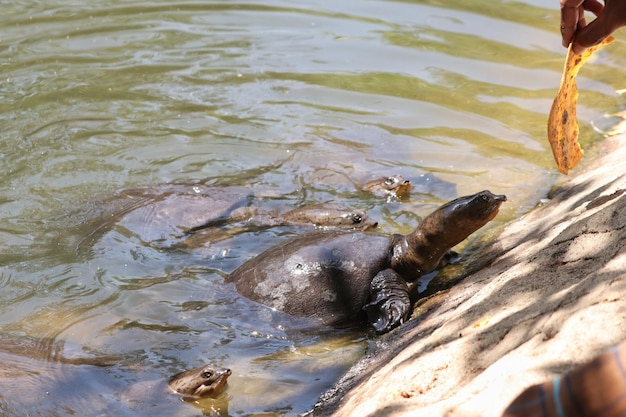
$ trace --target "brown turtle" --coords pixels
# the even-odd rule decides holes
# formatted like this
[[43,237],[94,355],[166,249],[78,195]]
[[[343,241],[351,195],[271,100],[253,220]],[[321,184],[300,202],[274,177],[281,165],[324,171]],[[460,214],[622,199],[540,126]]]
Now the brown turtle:
[[329,228],[352,228],[364,230],[376,226],[376,222],[370,220],[364,211],[351,209],[335,204],[305,206],[294,209],[282,211],[261,207],[260,200],[247,187],[192,184],[166,184],[148,187],[123,190],[104,200],[92,203],[83,216],[91,216],[88,240],[95,240],[97,236],[113,228],[120,230],[126,235],[132,235],[143,241],[159,247],[170,247],[180,243],[199,230],[210,228],[217,228],[226,224],[238,222],[247,227],[256,226],[305,225]]
[[211,364],[201,367],[195,368],[176,374],[169,379],[168,385],[171,390],[186,400],[193,400],[210,397],[214,397],[220,393],[226,384],[228,377],[232,374],[231,370],[227,368],[222,368]]
[[398,174],[390,176],[373,179],[362,186],[362,190],[367,192],[375,196],[390,199],[400,198],[408,195],[412,188],[411,181]]
[[306,233],[273,247],[244,263],[229,276],[228,280],[234,282],[239,293],[252,300],[292,315],[320,319],[324,324],[339,325],[356,320],[365,312],[369,323],[380,333],[386,332],[404,321],[411,307],[407,284],[435,269],[448,251],[495,217],[501,204],[507,199],[504,195],[495,195],[486,190],[476,194],[458,198],[445,204],[426,217],[414,231],[405,236],[343,231],[321,231]]

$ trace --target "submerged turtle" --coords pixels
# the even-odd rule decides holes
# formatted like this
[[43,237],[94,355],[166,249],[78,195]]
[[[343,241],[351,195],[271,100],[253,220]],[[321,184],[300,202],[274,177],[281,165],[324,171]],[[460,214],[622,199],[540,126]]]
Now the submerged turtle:
[[303,234],[269,249],[243,264],[230,275],[228,280],[234,282],[239,293],[252,300],[292,315],[319,319],[327,325],[341,325],[358,319],[365,311],[369,323],[380,333],[386,332],[403,322],[411,308],[407,282],[413,282],[421,276],[435,269],[448,251],[495,217],[502,202],[506,201],[505,195],[495,195],[486,190],[473,195],[458,198],[445,204],[426,217],[414,231],[406,236],[340,231],[320,231]]
[[[329,203],[323,203],[303,206],[283,212],[256,207],[247,207],[243,209],[236,210],[229,216],[229,220],[233,222],[244,222],[247,224],[263,227],[291,225],[312,225],[318,228],[341,228],[366,230],[377,226],[377,222],[369,218],[365,211],[351,209],[337,204]],[[207,226],[191,229],[191,231],[201,230]]]
[[318,205],[298,208],[284,212],[260,206],[262,199],[256,198],[249,188],[238,186],[216,186],[197,184],[167,184],[121,191],[106,200],[94,203],[85,216],[96,218],[90,221],[90,232],[88,239],[95,240],[97,236],[114,227],[123,230],[123,235],[134,235],[142,241],[161,247],[170,247],[181,242],[197,231],[208,228],[215,228],[230,223],[240,222],[247,226],[306,225],[321,227],[330,227],[365,229],[376,226],[376,222],[369,219],[364,211],[351,209],[337,205]]
[[411,191],[412,187],[411,181],[398,174],[379,178],[368,182],[362,186],[362,190],[372,194],[376,196],[391,199],[405,197]]
[[383,197],[389,202],[395,200],[405,200],[410,194],[419,195],[435,196],[442,199],[452,199],[457,195],[456,186],[455,184],[441,179],[431,173],[425,173],[418,176],[408,179],[398,174],[386,177],[382,177],[365,183],[360,189],[378,197]]
[[[181,372],[167,379],[143,380],[129,386],[126,378],[121,378],[112,371],[128,367],[128,361],[122,356],[86,356],[69,358],[64,355],[65,345],[64,341],[50,338],[36,338],[3,332],[0,336],[0,386],[4,387],[0,400],[0,409],[6,411],[4,400],[10,401],[21,410],[21,415],[39,414],[44,415],[54,415],[54,411],[47,413],[41,411],[62,403],[69,410],[75,407],[80,408],[87,398],[93,399],[92,406],[96,409],[101,405],[108,411],[96,415],[111,415],[110,400],[104,405],[98,401],[107,398],[118,398],[127,404],[149,404],[153,408],[156,398],[160,399],[167,393],[176,394],[184,400],[193,400],[217,397],[223,390],[232,371],[212,364]],[[19,390],[28,390],[33,397],[20,396]],[[37,405],[38,413],[29,413],[31,404]],[[176,399],[173,394],[170,399],[164,402],[176,403]],[[133,360],[131,368],[134,375],[137,368]],[[37,400],[44,397],[48,398],[45,405]],[[96,381],[95,385],[89,382]]]
[[228,378],[232,374],[231,369],[219,367],[212,364],[202,367],[194,368],[177,374],[171,377],[168,382],[169,388],[185,400],[194,400],[216,396],[223,390]]

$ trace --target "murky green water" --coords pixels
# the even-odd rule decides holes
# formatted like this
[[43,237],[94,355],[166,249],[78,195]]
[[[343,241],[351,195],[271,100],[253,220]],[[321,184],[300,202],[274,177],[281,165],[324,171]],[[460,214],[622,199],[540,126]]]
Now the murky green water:
[[[248,258],[298,230],[281,228],[245,232],[214,244],[187,250],[162,250],[115,227],[89,240],[89,206],[116,189],[176,181],[247,185],[287,207],[331,201],[367,210],[387,232],[407,232],[441,201],[487,188],[510,197],[498,220],[505,221],[527,212],[558,179],[545,136],[547,114],[559,83],[564,54],[558,33],[558,2],[444,1],[248,1],[104,1],[95,2],[45,1],[4,2],[0,11],[0,223],[0,412],[4,415],[129,415],[293,415],[306,411],[365,349],[372,335],[364,330],[317,336],[284,330],[286,320],[238,296],[222,278]],[[581,135],[584,146],[599,138],[588,123],[607,124],[602,114],[619,110],[621,102],[614,90],[623,88],[626,49],[619,40],[583,69],[579,78]],[[183,403],[157,389],[140,387],[211,360],[234,371],[223,397],[197,405]],[[399,173],[421,185],[408,201],[387,203],[357,191],[358,185],[377,176]],[[104,367],[61,364],[46,360],[59,355],[70,358],[110,358],[116,365]],[[441,182],[424,183],[425,174],[431,174]]]

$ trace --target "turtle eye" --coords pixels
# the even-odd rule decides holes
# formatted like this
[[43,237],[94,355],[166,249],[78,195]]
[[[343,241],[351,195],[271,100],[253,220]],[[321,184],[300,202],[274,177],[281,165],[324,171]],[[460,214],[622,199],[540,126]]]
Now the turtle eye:
[[353,214],[352,217],[352,221],[357,224],[362,222],[363,219],[362,216],[361,216],[357,214]]
[[387,185],[393,185],[395,182],[395,178],[393,177],[387,177],[384,182],[386,186]]
[[213,372],[209,371],[203,371],[202,373],[202,377],[206,379],[210,379],[213,375]]
[[480,197],[485,201],[489,200],[488,199],[488,196],[484,194]]

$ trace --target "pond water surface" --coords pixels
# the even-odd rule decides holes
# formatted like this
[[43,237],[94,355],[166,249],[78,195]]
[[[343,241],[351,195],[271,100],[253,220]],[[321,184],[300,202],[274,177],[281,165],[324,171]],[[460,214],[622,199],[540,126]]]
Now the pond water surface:
[[[331,201],[367,211],[387,233],[406,233],[441,202],[488,188],[509,198],[492,227],[525,213],[544,197],[558,178],[545,135],[547,115],[558,85],[565,51],[560,45],[558,1],[324,1],[115,1],[30,1],[5,2],[0,11],[0,162],[3,176],[0,191],[0,409],[2,416],[89,416],[296,415],[310,409],[319,397],[366,350],[374,335],[367,330],[312,333],[292,331],[288,319],[238,296],[223,277],[249,258],[302,229],[286,228],[244,230],[218,242],[177,250],[162,249],[117,226],[95,235],[89,228],[99,201],[118,189],[172,182],[198,182],[221,185],[245,185],[284,208]],[[626,49],[619,39],[586,65],[579,76],[581,135],[584,148],[600,137],[589,124],[608,125],[602,115],[619,110],[622,102],[615,90],[625,88]],[[191,405],[165,393],[158,383],[174,373],[209,362],[234,369],[227,390],[218,398]],[[397,172],[413,180],[417,187],[408,199],[389,202],[358,191],[360,183]],[[54,362],[60,356],[87,363],[80,365]]]

